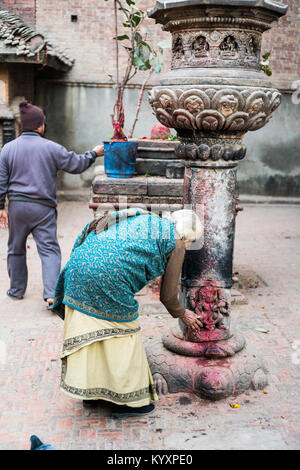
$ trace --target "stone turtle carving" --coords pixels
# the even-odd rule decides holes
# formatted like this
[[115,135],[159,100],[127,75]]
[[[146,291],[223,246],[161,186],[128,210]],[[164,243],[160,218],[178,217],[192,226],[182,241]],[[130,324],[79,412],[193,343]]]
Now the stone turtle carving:
[[147,349],[147,354],[149,363],[157,393],[161,394],[185,392],[195,393],[198,396],[205,399],[216,400],[240,394],[250,388],[255,390],[265,388],[268,382],[266,374],[267,370],[262,359],[255,354],[251,349],[247,347],[231,357],[216,360],[214,359],[181,356],[165,349],[161,340],[157,339],[151,343]]

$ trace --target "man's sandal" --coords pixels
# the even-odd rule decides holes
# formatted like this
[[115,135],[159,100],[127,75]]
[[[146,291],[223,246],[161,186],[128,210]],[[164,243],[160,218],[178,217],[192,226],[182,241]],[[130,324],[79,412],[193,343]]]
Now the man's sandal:
[[14,300],[21,300],[25,298],[22,296],[16,296],[10,293],[9,289],[6,293],[8,297],[12,298]]

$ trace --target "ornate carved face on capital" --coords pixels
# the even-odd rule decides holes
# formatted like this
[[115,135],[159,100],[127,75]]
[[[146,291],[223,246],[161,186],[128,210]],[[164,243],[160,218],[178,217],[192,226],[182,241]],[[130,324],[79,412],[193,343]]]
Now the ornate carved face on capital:
[[258,98],[254,100],[248,110],[248,111],[251,117],[252,116],[259,113],[259,112],[263,111],[264,107],[264,102],[262,98]]
[[171,99],[169,95],[165,94],[163,94],[159,97],[159,101],[160,103],[162,108],[166,110],[168,112],[172,112],[173,110],[173,104]]
[[196,116],[198,113],[204,109],[204,104],[202,100],[199,97],[195,96],[189,96],[185,101],[185,106],[188,111],[192,114]]
[[232,115],[238,108],[238,102],[237,98],[232,95],[224,95],[226,96],[222,96],[219,102],[217,110],[225,117]]

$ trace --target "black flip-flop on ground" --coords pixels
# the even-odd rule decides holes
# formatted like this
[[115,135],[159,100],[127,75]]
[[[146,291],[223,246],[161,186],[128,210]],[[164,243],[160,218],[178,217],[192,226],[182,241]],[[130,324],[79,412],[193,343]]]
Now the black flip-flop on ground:
[[52,310],[53,304],[53,302],[49,303],[47,299],[44,299],[44,300],[47,304],[46,310],[47,309],[48,310]]
[[113,408],[113,414],[112,414],[114,418],[121,419],[125,418],[143,416],[150,413],[154,411],[155,407],[154,404],[150,404],[145,406],[135,408],[126,406],[119,405],[115,405]]
[[8,297],[12,298],[14,300],[21,300],[25,298],[22,296],[16,296],[10,293],[9,289],[6,293]]
[[94,408],[98,407],[98,404],[99,406],[101,400],[83,400],[83,406],[87,408]]

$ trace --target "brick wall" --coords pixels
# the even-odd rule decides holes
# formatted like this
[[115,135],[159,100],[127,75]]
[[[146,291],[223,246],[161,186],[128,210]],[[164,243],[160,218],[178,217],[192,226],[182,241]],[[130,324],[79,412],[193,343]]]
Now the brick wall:
[[[67,80],[85,82],[112,83],[111,75],[115,80],[115,43],[111,39],[114,35],[113,0],[87,0],[83,1],[75,0],[36,0],[2,0],[1,6],[20,14],[26,21],[33,23],[35,14],[35,26],[50,39],[67,49],[76,60],[74,67],[65,77]],[[274,83],[282,88],[288,88],[292,82],[300,77],[300,0],[284,0],[284,3],[289,5],[289,10],[286,16],[280,19],[278,24],[274,23],[272,30],[264,34],[263,51],[271,51],[270,65],[273,70],[273,77]],[[169,37],[169,33],[162,32],[160,25],[155,25],[153,20],[147,19],[145,24],[151,31],[153,45],[162,39]],[[146,9],[151,7],[155,4],[155,0],[144,0],[139,5]],[[133,78],[132,83],[142,83],[146,73],[139,73]],[[120,65],[122,71],[126,60],[126,53],[122,50]],[[169,68],[170,59],[168,51],[165,55],[165,71]],[[77,15],[77,22],[71,22],[71,15]],[[119,12],[119,23],[121,24],[121,12]]]
[[283,3],[289,6],[287,14],[280,19],[278,23],[274,23],[272,29],[264,34],[264,38],[262,48],[262,52],[271,51],[270,61],[270,65],[273,71],[272,79],[275,85],[281,88],[285,88],[290,86],[294,80],[300,79],[300,0],[284,0]]
[[[85,81],[103,83],[112,83],[111,75],[115,81],[116,74],[115,61],[115,43],[112,39],[115,34],[114,28],[113,1],[95,0],[76,1],[62,0],[36,0],[36,27],[50,39],[65,47],[76,61],[71,71],[67,74],[66,79],[74,81]],[[151,40],[155,44],[163,38],[168,37],[168,33],[163,33],[159,25],[155,25],[152,20],[147,19],[144,24],[151,29]],[[120,46],[120,77],[125,66],[127,54],[124,49]],[[141,83],[144,79],[146,73],[139,73],[132,81],[132,83]],[[154,3],[148,0],[141,3],[140,6],[147,8]],[[120,35],[123,29],[121,23],[123,19],[121,12],[119,12]],[[71,15],[77,16],[77,22],[71,22]],[[169,62],[165,65],[168,70]]]
[[19,16],[26,22],[33,27],[35,23],[35,7],[36,0],[0,0],[0,7],[8,10],[12,11]]

